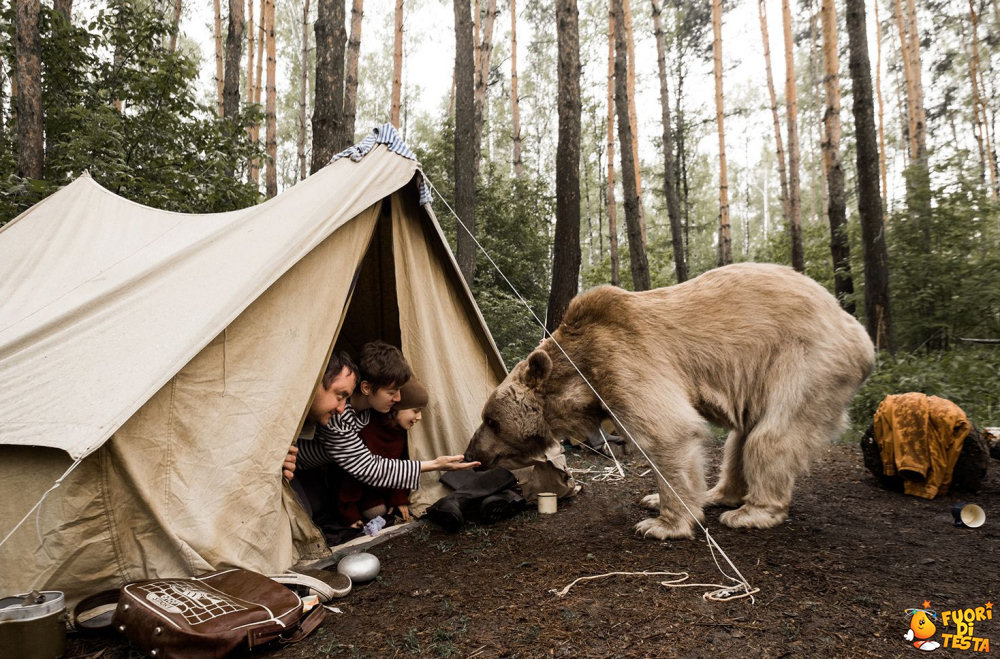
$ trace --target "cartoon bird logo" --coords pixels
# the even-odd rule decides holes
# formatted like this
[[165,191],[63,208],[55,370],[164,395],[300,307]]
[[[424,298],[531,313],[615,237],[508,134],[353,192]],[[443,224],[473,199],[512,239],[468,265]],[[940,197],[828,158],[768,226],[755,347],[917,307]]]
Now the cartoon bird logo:
[[938,620],[938,614],[929,609],[930,603],[925,599],[922,609],[906,609],[906,614],[911,616],[909,629],[904,636],[904,640],[912,642],[915,648],[925,651],[931,651],[940,647],[940,643],[928,639],[936,633],[936,627],[932,620]]

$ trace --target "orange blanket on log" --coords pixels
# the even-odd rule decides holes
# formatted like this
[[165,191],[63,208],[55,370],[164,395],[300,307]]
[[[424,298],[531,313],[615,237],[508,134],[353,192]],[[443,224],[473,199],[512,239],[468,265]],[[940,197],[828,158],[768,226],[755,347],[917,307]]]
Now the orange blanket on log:
[[918,393],[907,393],[887,396],[880,405],[874,417],[875,438],[880,448],[885,476],[897,475],[904,478],[904,493],[928,499],[947,492],[955,465],[971,426],[963,410],[949,400]]

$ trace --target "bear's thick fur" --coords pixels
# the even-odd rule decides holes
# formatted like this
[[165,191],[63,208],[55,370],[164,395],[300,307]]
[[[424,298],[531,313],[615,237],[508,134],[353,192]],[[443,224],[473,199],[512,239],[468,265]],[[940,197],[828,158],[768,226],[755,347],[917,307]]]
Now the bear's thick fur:
[[[770,528],[786,518],[795,479],[808,470],[811,453],[842,431],[849,402],[874,365],[874,348],[863,327],[820,285],[787,267],[762,264],[739,264],[718,268],[677,286],[635,293],[605,285],[580,294],[571,303],[561,326],[509,374],[485,403],[481,422],[464,456],[499,467],[545,451],[546,446],[568,437],[587,437],[610,409],[671,485],[685,505],[660,481],[658,493],[643,498],[643,506],[659,510],[659,516],[639,522],[636,531],[660,539],[690,537],[705,504],[738,507],[721,515],[721,522],[731,527]],[[701,445],[711,438],[706,420],[730,429],[718,483],[706,493]]]

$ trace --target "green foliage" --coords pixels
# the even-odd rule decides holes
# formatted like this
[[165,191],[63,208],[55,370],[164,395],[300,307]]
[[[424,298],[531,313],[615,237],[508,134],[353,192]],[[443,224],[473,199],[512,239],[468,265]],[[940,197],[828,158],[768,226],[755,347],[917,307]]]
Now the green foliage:
[[[41,181],[26,181],[15,175],[16,145],[8,142],[0,160],[0,223],[8,220],[87,170],[105,188],[144,205],[181,212],[216,212],[244,207],[257,202],[257,190],[233,176],[257,153],[247,140],[245,130],[256,108],[231,121],[215,117],[212,109],[196,101],[197,63],[181,52],[170,53],[164,46],[172,27],[154,11],[124,2],[111,2],[84,27],[68,26],[57,13],[43,5],[40,23],[46,139],[46,167]],[[2,56],[11,59],[12,39],[6,39]],[[5,21],[7,30],[12,30],[13,20]]]
[[879,404],[887,395],[911,392],[921,392],[950,400],[963,409],[974,425],[979,427],[1000,425],[1000,390],[996,385],[996,374],[1000,366],[1000,346],[965,345],[944,351],[926,351],[914,353],[898,353],[894,356],[880,352],[876,369],[852,401],[850,412],[851,428],[850,439],[854,439],[870,425]]

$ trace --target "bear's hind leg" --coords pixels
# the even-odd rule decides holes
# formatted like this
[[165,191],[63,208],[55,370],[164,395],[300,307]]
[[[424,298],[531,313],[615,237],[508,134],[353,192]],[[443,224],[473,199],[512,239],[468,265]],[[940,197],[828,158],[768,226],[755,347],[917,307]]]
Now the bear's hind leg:
[[746,437],[742,432],[734,429],[730,432],[725,444],[724,453],[718,483],[706,494],[706,505],[713,505],[729,507],[736,507],[741,505],[747,492],[747,484],[744,476],[743,453]]

